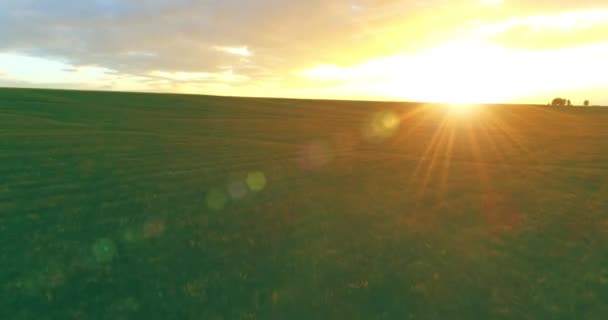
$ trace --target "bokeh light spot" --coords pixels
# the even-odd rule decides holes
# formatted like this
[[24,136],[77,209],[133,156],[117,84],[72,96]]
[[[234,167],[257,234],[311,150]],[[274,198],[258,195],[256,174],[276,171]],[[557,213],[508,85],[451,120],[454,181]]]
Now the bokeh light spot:
[[164,234],[166,227],[164,220],[158,217],[151,217],[144,223],[143,228],[143,236],[145,239],[156,238],[160,237]]
[[212,189],[207,193],[206,198],[205,200],[208,208],[212,210],[218,211],[223,209],[226,205],[228,201],[228,197],[224,191],[217,189]]
[[266,187],[267,181],[266,177],[263,172],[257,171],[255,172],[250,172],[247,177],[246,179],[246,183],[250,190],[258,192],[263,190]]
[[248,191],[248,187],[245,182],[241,181],[234,181],[228,185],[228,192],[230,196],[233,200],[238,200],[242,199],[247,195]]
[[369,140],[378,142],[393,136],[395,132],[399,129],[401,122],[398,114],[394,112],[386,111],[388,112],[380,112],[374,115],[369,125],[365,128],[364,133],[365,138]]
[[299,159],[301,166],[305,169],[309,170],[316,169],[322,167],[326,165],[333,160],[333,150],[328,144],[320,142],[315,142],[305,145],[300,151]]
[[93,252],[95,259],[98,263],[108,263],[112,261],[115,257],[117,253],[117,248],[115,244],[111,239],[105,238],[101,238],[96,241],[93,245]]
[[399,125],[399,119],[397,115],[395,113],[389,112],[390,113],[386,113],[382,114],[381,119],[381,123],[383,127],[383,129],[385,129],[389,130],[394,128]]
[[123,234],[123,239],[127,242],[135,242],[139,240],[140,239],[140,235],[139,234],[136,230],[132,228],[129,228],[125,230]]

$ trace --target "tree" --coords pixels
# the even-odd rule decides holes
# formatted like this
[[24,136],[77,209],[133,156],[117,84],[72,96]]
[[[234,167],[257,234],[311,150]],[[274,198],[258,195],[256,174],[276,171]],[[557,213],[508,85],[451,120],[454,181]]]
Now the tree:
[[557,97],[558,98],[554,98],[551,103],[552,106],[565,106],[568,100]]
[[584,102],[584,106],[588,107],[590,105],[590,101],[589,100],[585,100]]
[[566,105],[568,106],[572,106],[571,100],[568,99]]

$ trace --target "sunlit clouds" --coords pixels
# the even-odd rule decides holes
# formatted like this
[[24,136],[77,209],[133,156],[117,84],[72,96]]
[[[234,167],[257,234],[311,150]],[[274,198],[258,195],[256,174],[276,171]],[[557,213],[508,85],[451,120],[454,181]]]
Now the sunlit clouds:
[[360,64],[347,66],[335,65],[322,65],[300,72],[303,77],[341,87],[358,83],[368,88],[372,95],[396,99],[437,102],[472,103],[498,103],[508,101],[525,101],[536,95],[590,89],[600,90],[608,86],[604,76],[608,71],[608,41],[597,43],[542,49],[509,48],[508,43],[503,45],[493,39],[525,26],[533,37],[543,29],[549,30],[591,28],[606,22],[608,17],[604,11],[588,11],[550,16],[539,16],[491,25],[480,26],[459,40],[452,41],[412,54],[399,54],[370,60]]
[[[494,23],[486,23],[475,28],[475,34],[487,36],[492,36],[513,31],[530,33],[527,36],[536,36],[540,43],[536,44],[540,46],[549,39],[542,39],[551,37],[546,33],[558,32],[563,36],[570,36],[567,31],[573,31],[596,28],[604,28],[608,27],[608,9],[596,9],[592,10],[579,10],[545,15],[517,16],[507,18],[502,21]],[[577,34],[582,38],[598,37],[600,39],[607,41],[602,35],[594,32],[588,33],[581,33]],[[520,34],[522,40],[527,39],[524,34]],[[570,44],[568,43],[562,43],[562,46]]]
[[[577,101],[589,98],[596,103],[608,103],[604,93],[608,85],[605,75],[608,67],[608,9],[602,1],[564,1],[557,3],[523,3],[519,1],[487,0],[446,2],[440,1],[299,1],[282,4],[266,0],[254,2],[246,1],[209,2],[170,1],[74,4],[60,1],[52,8],[40,1],[9,1],[2,4],[0,18],[0,34],[0,85],[187,93],[254,96],[425,101],[458,103],[517,102],[543,103],[555,96],[568,96]],[[306,23],[300,18],[306,12]]]
[[116,70],[90,65],[75,66],[62,62],[49,59],[13,54],[0,54],[0,81],[11,86],[23,87],[32,86],[41,87],[62,88],[62,85],[73,86],[83,89],[123,90],[150,91],[157,89],[171,87],[172,83],[160,75],[139,75],[120,72]]
[[213,49],[233,55],[244,57],[248,57],[252,55],[252,54],[248,47],[246,46],[236,47],[232,47],[214,46]]
[[490,6],[499,5],[503,3],[503,0],[480,0],[480,3],[483,5],[488,5]]
[[209,81],[215,81],[227,83],[241,82],[246,81],[249,79],[247,76],[235,74],[230,70],[226,70],[228,71],[212,73],[206,72],[177,72],[155,71],[150,72],[148,76],[161,78],[175,81],[184,82]]
[[[599,91],[608,86],[604,76],[608,71],[608,40],[600,32],[608,27],[608,10],[584,10],[544,15],[516,16],[497,23],[485,23],[464,27],[458,30],[456,39],[413,53],[399,53],[389,56],[373,58],[360,64],[352,65],[326,64],[301,71],[303,77],[335,86],[337,90],[342,87],[352,87],[354,82],[365,88],[371,96],[419,101],[466,103],[489,103],[534,101],[539,96],[552,94],[558,92]],[[498,5],[503,1],[481,1],[487,5]]]

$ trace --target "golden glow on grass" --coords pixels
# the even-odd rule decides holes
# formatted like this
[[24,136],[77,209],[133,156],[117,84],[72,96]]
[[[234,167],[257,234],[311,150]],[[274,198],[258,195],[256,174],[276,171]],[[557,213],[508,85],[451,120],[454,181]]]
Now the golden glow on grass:
[[451,114],[461,116],[471,116],[479,107],[479,105],[472,104],[468,103],[451,103],[446,105],[446,106],[449,110]]

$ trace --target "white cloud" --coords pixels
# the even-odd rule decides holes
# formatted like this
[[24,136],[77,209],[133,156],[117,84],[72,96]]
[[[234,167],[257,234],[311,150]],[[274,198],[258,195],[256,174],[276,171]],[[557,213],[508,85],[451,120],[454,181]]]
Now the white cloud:
[[143,51],[130,51],[126,52],[126,55],[132,57],[156,57],[159,55],[155,52]]
[[565,30],[586,29],[595,26],[608,24],[608,9],[594,9],[592,10],[581,10],[554,14],[523,16],[517,16],[498,23],[485,24],[476,28],[473,32],[473,35],[490,36],[509,31],[521,27],[528,27],[535,31],[548,30]]
[[252,53],[247,46],[233,47],[218,46],[214,46],[213,49],[219,51],[227,53],[233,55],[244,57],[248,57],[252,55]]
[[249,77],[243,75],[235,74],[230,70],[228,71],[216,73],[206,72],[173,72],[156,70],[148,73],[150,76],[164,78],[170,80],[185,82],[202,82],[206,81],[235,82],[243,82],[249,80]]
[[317,66],[313,68],[299,72],[299,75],[312,80],[329,81],[352,81],[365,80],[384,79],[394,77],[396,70],[405,70],[411,62],[411,58],[404,55],[393,55],[395,56],[377,58],[355,66],[340,66],[328,64]]
[[178,86],[190,83],[211,83],[220,82],[230,84],[241,84],[250,80],[249,76],[235,73],[232,68],[226,68],[219,72],[186,72],[155,70],[142,75],[126,73],[107,68],[95,66],[77,66],[59,61],[48,59],[15,54],[0,53],[0,80],[4,82],[20,82],[33,85],[65,84],[73,87],[76,83],[78,88],[105,88],[125,90],[141,90],[145,91],[158,89],[163,90],[173,90]]

